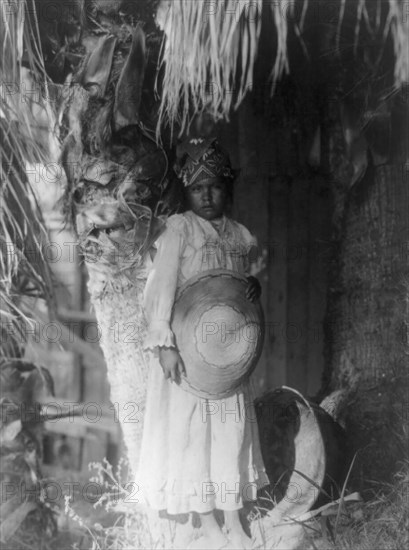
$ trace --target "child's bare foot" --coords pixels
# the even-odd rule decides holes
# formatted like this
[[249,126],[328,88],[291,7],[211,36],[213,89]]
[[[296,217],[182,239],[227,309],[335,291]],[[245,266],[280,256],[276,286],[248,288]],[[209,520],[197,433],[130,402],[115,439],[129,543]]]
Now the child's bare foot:
[[199,514],[201,522],[202,530],[203,535],[198,539],[192,542],[190,548],[197,550],[202,549],[218,550],[228,546],[229,542],[226,536],[225,536],[218,523],[213,512],[209,512],[211,513]]
[[229,532],[229,540],[231,544],[231,547],[236,549],[239,550],[251,550],[252,548],[252,542],[251,538],[246,535],[243,530],[243,532],[241,533]]
[[229,541],[224,535],[220,537],[202,536],[195,540],[190,543],[187,550],[226,550],[234,547],[229,545]]
[[232,547],[236,548],[240,550],[250,550],[252,547],[252,541],[250,537],[248,537],[243,528],[240,519],[239,513],[238,509],[233,511],[224,511],[225,523],[229,539],[231,543]]

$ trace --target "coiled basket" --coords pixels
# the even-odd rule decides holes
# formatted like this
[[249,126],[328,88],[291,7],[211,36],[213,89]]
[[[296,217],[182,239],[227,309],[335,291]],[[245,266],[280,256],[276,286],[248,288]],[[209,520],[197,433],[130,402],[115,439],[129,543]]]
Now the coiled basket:
[[177,292],[173,310],[171,324],[176,340],[176,344],[185,366],[186,374],[181,381],[182,388],[200,397],[210,399],[221,399],[235,392],[244,380],[248,378],[255,368],[261,353],[264,339],[264,315],[259,301],[252,303],[247,299],[245,294],[248,283],[246,277],[230,270],[214,269],[200,274],[188,280]]

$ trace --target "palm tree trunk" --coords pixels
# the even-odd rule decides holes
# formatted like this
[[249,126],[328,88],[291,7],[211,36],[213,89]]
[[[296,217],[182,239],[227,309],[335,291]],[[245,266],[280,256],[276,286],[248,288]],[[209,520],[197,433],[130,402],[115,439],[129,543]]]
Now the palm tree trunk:
[[[89,262],[88,267],[89,278],[88,287],[97,318],[100,335],[100,344],[103,350],[106,363],[114,418],[121,426],[128,455],[128,459],[131,469],[135,469],[138,464],[142,433],[148,370],[149,364],[149,355],[143,351],[142,344],[146,331],[146,322],[142,307],[142,295],[146,279],[142,268],[136,268],[129,276],[133,281],[125,280],[117,275],[112,276],[112,268],[106,273],[107,281],[101,280],[101,276],[96,274],[94,265]],[[102,282],[106,288],[100,292]]]
[[408,215],[409,209],[408,188],[405,176],[405,147],[399,143],[392,158],[393,163],[370,166],[364,178],[349,190],[347,185],[346,156],[342,159],[339,128],[334,127],[332,135],[332,155],[334,212],[333,221],[336,246],[332,267],[325,327],[327,367],[323,382],[324,392],[342,388],[348,391],[339,413],[346,426],[352,452],[358,452],[355,474],[362,490],[371,485],[370,480],[389,480],[397,468],[397,463],[408,455],[405,433],[405,419],[408,403],[408,339],[409,277],[407,248],[408,242]]

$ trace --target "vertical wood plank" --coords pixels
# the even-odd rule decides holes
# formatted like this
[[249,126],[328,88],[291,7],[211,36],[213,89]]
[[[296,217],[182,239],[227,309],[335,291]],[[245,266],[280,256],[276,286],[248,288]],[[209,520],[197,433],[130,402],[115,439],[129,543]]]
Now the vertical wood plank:
[[308,297],[309,301],[308,314],[308,341],[307,364],[307,394],[313,396],[319,391],[321,384],[322,371],[324,364],[324,355],[323,326],[327,297],[327,289],[328,273],[331,249],[331,230],[329,196],[328,184],[320,175],[312,178],[309,204],[310,216],[309,224],[310,228],[310,235],[308,247],[309,265],[309,286]]
[[286,324],[283,328],[283,336],[287,342],[287,384],[304,393],[307,389],[308,315],[308,279],[309,275],[308,262],[309,197],[309,182],[307,178],[296,177],[292,180],[289,204],[287,254],[287,319]]
[[[233,218],[242,223],[257,237],[259,248],[258,253],[262,254],[263,248],[269,239],[268,226],[269,213],[267,200],[269,187],[268,176],[269,165],[265,160],[271,157],[271,140],[269,136],[270,129],[261,118],[254,115],[251,102],[245,101],[239,112],[236,136],[234,140],[237,144],[239,176],[235,184],[235,192],[233,214]],[[253,378],[256,391],[259,395],[266,390],[268,374],[271,362],[268,347],[265,345]],[[266,315],[268,311],[268,287],[269,283],[268,270],[264,269],[257,275],[262,287],[261,302]]]
[[94,462],[102,462],[102,459],[107,456],[107,453],[109,441],[109,434],[98,430],[92,429],[92,424],[90,424],[90,428],[87,429],[87,437],[83,441],[83,446],[81,470],[85,473],[87,471],[89,472],[88,464]]
[[287,384],[287,341],[282,336],[282,327],[286,324],[287,314],[287,261],[285,255],[287,244],[288,207],[288,190],[287,179],[283,177],[271,177],[270,182],[268,200],[269,221],[268,226],[268,274],[269,278],[268,291],[268,298],[266,314],[266,335],[265,348],[269,357],[269,362],[266,379],[268,389]]

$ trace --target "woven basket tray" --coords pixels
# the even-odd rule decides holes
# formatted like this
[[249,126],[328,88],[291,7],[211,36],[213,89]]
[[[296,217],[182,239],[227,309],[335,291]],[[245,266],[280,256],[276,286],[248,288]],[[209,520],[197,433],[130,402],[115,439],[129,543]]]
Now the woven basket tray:
[[264,318],[260,302],[251,303],[244,294],[248,283],[245,277],[233,271],[217,269],[205,272],[188,280],[178,291],[174,306],[172,318],[172,329],[175,335],[177,346],[186,368],[186,376],[182,377],[181,388],[203,398],[218,399],[226,397],[235,392],[244,380],[249,377],[256,365],[262,350],[264,334]]

